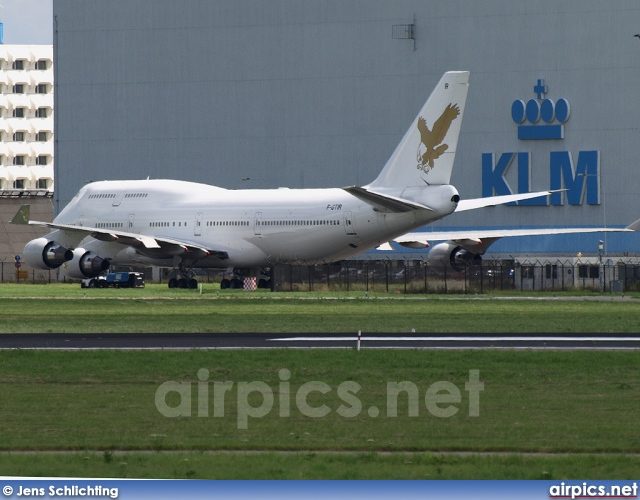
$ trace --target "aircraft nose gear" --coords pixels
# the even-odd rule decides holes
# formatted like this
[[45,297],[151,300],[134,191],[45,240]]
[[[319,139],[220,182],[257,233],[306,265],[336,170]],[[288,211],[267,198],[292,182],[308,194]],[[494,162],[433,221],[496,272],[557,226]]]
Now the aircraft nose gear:
[[181,262],[178,267],[171,270],[171,274],[176,274],[169,279],[168,284],[168,288],[181,288],[196,289],[198,286],[198,282],[195,278],[196,274],[193,270],[192,265],[188,266]]

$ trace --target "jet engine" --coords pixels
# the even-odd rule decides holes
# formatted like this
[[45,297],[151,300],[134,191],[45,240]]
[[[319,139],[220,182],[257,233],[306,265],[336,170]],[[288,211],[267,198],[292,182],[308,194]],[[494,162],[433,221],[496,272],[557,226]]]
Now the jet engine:
[[98,276],[109,269],[110,265],[109,260],[100,257],[94,253],[83,248],[76,248],[73,252],[72,258],[68,263],[64,272],[67,277],[74,279],[82,279],[93,278]]
[[25,246],[24,251],[24,262],[33,268],[43,270],[55,269],[73,258],[73,252],[55,242],[43,237],[29,241]]
[[436,266],[445,265],[456,271],[463,271],[466,266],[480,264],[482,259],[481,255],[471,252],[452,242],[445,242],[432,247],[428,257],[430,264]]

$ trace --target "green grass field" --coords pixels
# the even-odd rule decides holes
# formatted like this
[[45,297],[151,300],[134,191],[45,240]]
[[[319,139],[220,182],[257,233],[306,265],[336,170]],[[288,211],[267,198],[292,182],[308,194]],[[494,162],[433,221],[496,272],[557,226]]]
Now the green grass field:
[[[440,350],[371,350],[322,350],[110,351],[0,351],[0,468],[4,475],[93,477],[359,479],[567,479],[571,478],[634,479],[640,464],[640,356],[636,351]],[[596,297],[592,294],[542,294],[505,298],[503,294],[476,296],[416,296],[352,293],[247,293],[204,288],[204,293],[153,286],[140,290],[83,290],[77,285],[0,285],[0,332],[227,332],[258,331],[281,332],[331,331],[438,332],[638,332],[638,297]],[[465,389],[474,369],[485,387],[479,392],[478,416],[473,416],[471,392]],[[394,383],[411,383],[414,393],[403,392],[389,399]],[[166,381],[187,392],[158,392]],[[180,416],[165,417],[167,408],[174,408]],[[439,409],[455,410],[445,418]],[[389,409],[397,402],[397,417]],[[312,409],[324,409],[319,417]]]
[[106,451],[97,453],[19,455],[0,453],[0,466],[4,475],[28,476],[130,478],[205,479],[360,479],[414,479],[419,480],[442,479],[566,479],[570,478],[609,479],[635,479],[640,466],[639,457],[625,455],[547,456],[541,457],[512,454],[501,456],[472,456],[423,453],[407,453],[388,455],[368,452],[349,454],[302,452],[289,454],[271,453],[260,454],[191,452],[187,453],[127,453]]
[[[633,478],[639,464],[640,355],[634,351],[488,351],[342,350],[259,350],[155,352],[124,351],[78,352],[0,351],[0,451],[0,466],[6,474],[221,478],[271,477],[294,478],[561,478],[576,477]],[[458,410],[449,417],[437,416],[427,405],[429,387],[441,381],[460,390],[457,401],[439,406]],[[167,381],[181,382],[188,392],[179,397],[177,392],[166,394],[165,404],[182,410],[182,416],[166,417],[156,404],[159,387]],[[398,396],[397,416],[389,415],[388,384],[405,381],[414,383],[419,397],[411,402],[405,392]],[[326,383],[325,393],[311,391],[305,399],[310,407],[330,410],[323,416],[307,415],[298,402],[298,393],[310,382]],[[479,392],[479,415],[471,417],[471,392],[464,390],[472,369],[477,371],[485,389]],[[344,382],[359,384],[355,402],[339,392]],[[263,383],[261,392],[241,393],[241,383]],[[224,397],[214,394],[215,382],[233,383]],[[264,391],[273,395],[273,404],[265,406]],[[346,416],[339,412],[340,406],[357,410]],[[197,377],[200,369],[209,371],[203,381]],[[465,453],[494,452],[498,455],[469,455]],[[224,415],[214,411],[223,400]],[[289,371],[290,377],[282,377],[282,368]],[[23,456],[18,451],[40,452]],[[412,403],[418,411],[410,417]],[[234,451],[210,455],[209,451]],[[463,452],[440,456],[438,452]],[[240,453],[260,450],[265,454]],[[48,455],[41,452],[72,452]],[[375,406],[380,414],[368,411]]]
[[208,332],[373,332],[404,333],[413,329],[417,332],[482,332],[497,333],[528,332],[561,333],[580,332],[603,333],[639,332],[640,300],[635,295],[622,297],[604,294],[601,300],[587,300],[599,297],[593,293],[568,294],[546,294],[516,295],[518,300],[507,299],[503,293],[477,296],[451,295],[407,295],[357,292],[305,293],[244,292],[237,290],[219,290],[215,284],[204,286],[202,295],[196,290],[169,289],[164,285],[150,285],[143,289],[82,289],[77,285],[62,284],[48,285],[14,285],[0,285],[0,333],[21,332],[99,333],[114,332],[183,332],[187,333]]

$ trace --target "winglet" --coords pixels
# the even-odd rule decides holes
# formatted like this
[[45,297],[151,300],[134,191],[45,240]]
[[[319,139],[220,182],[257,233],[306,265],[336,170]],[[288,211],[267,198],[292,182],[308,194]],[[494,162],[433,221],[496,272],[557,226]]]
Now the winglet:
[[30,205],[22,205],[10,223],[15,224],[28,225],[30,218]]
[[625,228],[632,231],[636,231],[640,230],[640,219],[637,220]]

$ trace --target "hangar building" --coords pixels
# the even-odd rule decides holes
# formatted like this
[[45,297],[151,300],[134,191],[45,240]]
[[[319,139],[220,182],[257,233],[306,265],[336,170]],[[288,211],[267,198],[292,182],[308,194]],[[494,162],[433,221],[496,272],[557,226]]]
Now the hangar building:
[[[510,0],[454,1],[418,0],[378,1],[366,0],[249,0],[189,1],[149,0],[98,2],[83,0],[54,0],[54,23],[56,171],[55,209],[58,213],[86,181],[107,179],[172,178],[208,183],[228,188],[333,187],[367,184],[376,177],[444,71],[470,70],[470,88],[452,180],[463,198],[561,188],[567,190],[539,201],[455,214],[436,224],[436,228],[555,226],[623,227],[640,217],[639,135],[640,101],[636,96],[640,70],[640,9],[637,0],[583,0],[516,2]],[[489,250],[496,253],[587,254],[597,252],[599,234],[502,239]],[[605,253],[638,255],[640,239],[635,235],[605,235]]]

